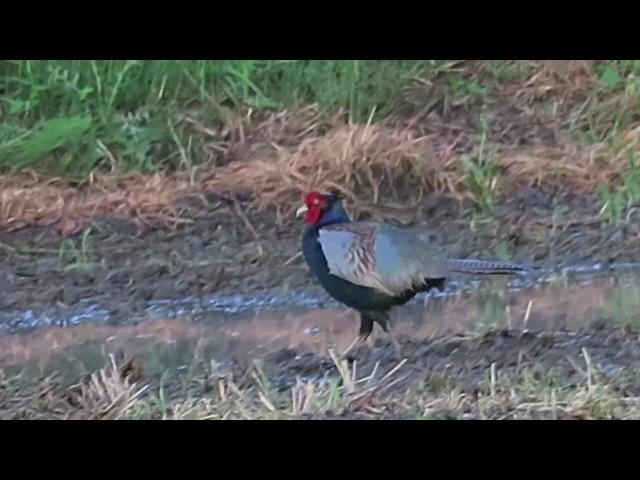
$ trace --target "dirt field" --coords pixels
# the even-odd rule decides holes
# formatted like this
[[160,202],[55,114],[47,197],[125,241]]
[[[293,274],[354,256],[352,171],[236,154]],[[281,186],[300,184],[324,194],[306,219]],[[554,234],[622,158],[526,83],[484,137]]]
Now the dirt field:
[[252,362],[215,363],[205,354],[192,356],[190,369],[179,374],[156,376],[148,374],[139,362],[108,357],[106,366],[73,382],[68,380],[68,375],[23,376],[7,375],[0,384],[0,418],[385,418],[498,419],[521,418],[537,419],[638,418],[640,401],[637,373],[640,359],[637,347],[638,331],[631,328],[603,327],[576,331],[532,332],[500,330],[478,335],[449,335],[419,342],[403,341],[403,360],[395,359],[391,349],[383,344],[363,352],[355,364],[341,363],[331,355],[301,354],[297,350],[283,349]]
[[[220,317],[208,326],[186,311],[173,320],[144,320],[150,302],[291,291],[306,292],[322,301],[328,299],[310,276],[299,252],[303,225],[292,216],[304,193],[311,189],[340,191],[353,218],[372,218],[431,232],[433,245],[442,255],[520,260],[540,269],[561,271],[564,266],[636,262],[640,259],[640,225],[637,208],[620,209],[597,188],[627,186],[628,160],[640,142],[637,127],[621,133],[615,143],[576,141],[576,132],[610,123],[603,110],[585,118],[574,115],[593,79],[580,71],[569,75],[546,68],[517,84],[504,84],[488,107],[468,98],[452,103],[439,82],[406,90],[387,121],[369,124],[350,123],[343,112],[328,117],[313,107],[275,112],[233,111],[222,125],[210,125],[196,111],[185,113],[183,122],[207,163],[198,167],[143,176],[95,173],[81,183],[18,173],[0,177],[0,378],[0,418],[638,418],[640,357],[636,293],[596,286],[586,298],[549,294],[530,307],[538,289],[525,290],[524,300],[499,302],[494,311],[469,305],[439,317],[449,328],[418,334],[410,328],[403,333],[403,359],[394,358],[383,336],[354,363],[344,364],[331,357],[331,348],[347,342],[355,331],[354,317],[331,305],[302,317],[275,314],[260,324]],[[67,319],[92,304],[104,310],[95,323],[50,325],[45,321],[51,308]],[[518,319],[540,316],[530,324],[497,324],[478,330],[475,326],[508,310]],[[569,323],[564,304],[594,307],[574,312]],[[502,284],[492,295],[511,298]],[[411,305],[397,314],[410,317]]]
[[[2,265],[0,309],[4,311],[43,310],[48,306],[72,307],[87,301],[96,302],[111,312],[111,322],[120,323],[137,313],[143,313],[149,301],[210,294],[251,294],[270,289],[313,288],[314,284],[299,254],[302,225],[291,220],[276,225],[274,213],[246,211],[240,215],[224,201],[212,199],[209,207],[192,206],[181,215],[192,222],[172,229],[139,228],[131,220],[102,218],[92,221],[85,261],[79,261],[70,253],[81,254],[82,233],[71,237],[78,246],[68,250],[68,258],[61,259],[61,245],[64,241],[52,226],[28,227],[0,235]],[[512,258],[545,268],[582,263],[633,261],[640,257],[640,228],[635,224],[622,227],[605,227],[593,221],[596,205],[589,205],[588,197],[573,197],[560,206],[543,193],[529,190],[499,208],[495,218],[472,231],[456,201],[429,196],[411,214],[416,217],[414,226],[434,232],[434,244],[445,254],[465,256]],[[558,215],[559,211],[570,212],[563,216]]]

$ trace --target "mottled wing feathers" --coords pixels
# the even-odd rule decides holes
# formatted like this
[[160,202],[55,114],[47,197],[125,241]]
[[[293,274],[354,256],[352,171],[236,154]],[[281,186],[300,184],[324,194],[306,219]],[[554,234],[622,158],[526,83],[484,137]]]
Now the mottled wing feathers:
[[393,294],[385,286],[376,269],[375,250],[375,241],[377,228],[377,224],[366,222],[338,224],[324,227],[319,230],[319,241],[327,262],[329,271],[332,274],[357,285],[378,289],[386,293]]
[[395,294],[399,294],[407,290],[424,285],[427,279],[443,277],[442,262],[434,248],[414,232],[382,224],[376,237],[375,254],[379,274],[385,281],[387,288]]
[[372,222],[354,222],[328,226],[319,229],[319,239],[330,273],[354,284],[379,290],[393,296],[401,294],[405,291],[424,284],[426,279],[439,277],[439,263],[430,257],[428,245],[414,233],[383,224]]

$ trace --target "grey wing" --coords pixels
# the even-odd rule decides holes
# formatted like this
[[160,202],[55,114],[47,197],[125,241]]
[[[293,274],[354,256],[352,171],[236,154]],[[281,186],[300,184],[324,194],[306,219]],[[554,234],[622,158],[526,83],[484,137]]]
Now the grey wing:
[[331,228],[319,229],[319,240],[327,261],[330,273],[357,285],[377,289],[391,295],[397,295],[408,289],[423,284],[427,277],[437,278],[441,273],[436,262],[430,257],[428,244],[413,233],[385,225],[370,226],[364,223],[358,224],[351,224],[343,229]]
[[375,256],[378,274],[384,281],[387,289],[397,294],[409,289],[424,285],[426,280],[430,278],[441,278],[444,274],[443,264],[432,246],[428,244],[428,234],[420,234],[386,225],[380,228],[376,237],[375,250]]
[[[375,261],[374,236],[375,232],[374,228],[364,233],[351,231],[347,229],[325,228],[319,230],[319,241],[327,262],[328,268],[331,274],[357,285],[377,289],[391,295],[395,293],[386,287],[376,268]],[[353,223],[348,226],[353,228]]]

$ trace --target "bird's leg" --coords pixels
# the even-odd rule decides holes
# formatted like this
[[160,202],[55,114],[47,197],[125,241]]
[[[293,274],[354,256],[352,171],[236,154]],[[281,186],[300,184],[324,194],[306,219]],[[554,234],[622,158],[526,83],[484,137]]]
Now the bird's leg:
[[357,350],[362,344],[366,342],[367,337],[366,337],[362,335],[358,335],[358,337],[345,349],[341,355],[341,358],[345,359],[353,350]]
[[398,355],[402,355],[402,350],[399,342],[394,334],[390,318],[388,314],[384,314],[375,317],[375,320],[379,323],[382,328],[389,336],[392,344]]
[[392,344],[398,355],[402,355],[402,349],[400,344],[395,335],[391,326],[392,325],[388,325],[387,328],[386,332],[387,332],[390,338]]
[[373,328],[373,319],[361,313],[360,320],[361,320],[359,334],[357,338],[349,345],[341,355],[342,358],[346,358],[349,353],[355,349],[357,349],[363,344],[364,344],[372,332]]

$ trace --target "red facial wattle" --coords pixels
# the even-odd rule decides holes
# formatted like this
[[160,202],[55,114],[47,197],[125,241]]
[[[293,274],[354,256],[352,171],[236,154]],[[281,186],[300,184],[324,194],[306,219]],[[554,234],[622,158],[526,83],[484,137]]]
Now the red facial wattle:
[[307,211],[305,217],[305,222],[309,224],[314,224],[318,222],[322,216],[323,210],[327,203],[324,197],[320,193],[316,192],[309,192],[305,197],[304,202],[308,210]]
[[305,222],[309,224],[313,224],[317,223],[322,215],[322,208],[318,205],[309,205],[305,217]]

